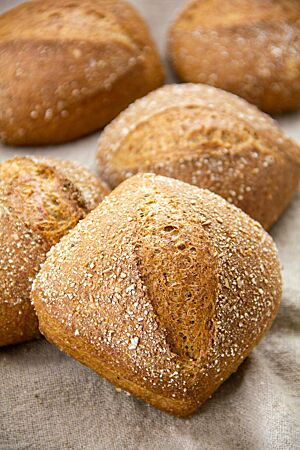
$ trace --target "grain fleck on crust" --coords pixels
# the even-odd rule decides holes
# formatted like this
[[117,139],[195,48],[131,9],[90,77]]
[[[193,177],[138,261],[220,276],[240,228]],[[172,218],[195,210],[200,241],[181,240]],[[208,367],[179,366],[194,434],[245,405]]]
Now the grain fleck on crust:
[[108,192],[108,188],[86,170],[75,163],[26,157],[19,157],[5,161],[0,164],[0,346],[17,343],[35,338],[39,336],[37,319],[30,301],[30,292],[32,282],[51,245],[58,242],[60,238],[102,200]]
[[100,129],[135,99],[144,95],[162,84],[164,76],[158,53],[143,19],[131,5],[122,0],[39,0],[24,3],[0,16],[0,140],[12,145],[37,145],[63,142],[74,139]]
[[278,218],[287,205],[298,185],[300,177],[300,149],[291,139],[287,138],[276,122],[253,106],[233,95],[221,90],[203,85],[189,84],[164,86],[134,103],[117,117],[105,130],[99,139],[97,159],[101,177],[112,187],[117,186],[120,182],[138,172],[153,172],[181,180],[211,190],[242,209],[268,229]]
[[33,285],[32,298],[38,315],[41,332],[57,346],[115,384],[160,409],[179,416],[185,416],[194,412],[240,364],[269,328],[277,312],[281,297],[281,276],[276,248],[271,238],[256,221],[215,194],[174,179],[148,174],[134,176],[120,185],[110,195],[51,250]]
[[234,93],[246,99],[266,112],[275,113],[292,110],[300,107],[300,2],[296,0],[195,0],[188,3],[170,28],[169,37],[169,52],[174,68],[183,81],[205,83]]

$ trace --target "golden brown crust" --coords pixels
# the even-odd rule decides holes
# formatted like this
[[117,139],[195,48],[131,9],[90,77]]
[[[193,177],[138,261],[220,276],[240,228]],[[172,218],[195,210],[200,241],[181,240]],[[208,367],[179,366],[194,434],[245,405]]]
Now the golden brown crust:
[[120,185],[106,199],[51,250],[33,285],[32,298],[39,318],[40,330],[50,341],[115,384],[163,410],[181,416],[192,414],[238,366],[266,332],[275,317],[281,299],[281,277],[276,248],[271,238],[258,223],[217,195],[174,179],[145,174],[134,176]]
[[169,52],[175,69],[182,80],[209,84],[237,94],[267,112],[274,113],[292,110],[300,107],[300,1],[294,0],[193,0],[187,5],[170,28],[169,37]]
[[164,86],[134,103],[106,127],[99,140],[97,159],[101,177],[113,188],[125,179],[138,172],[151,172],[175,178],[213,191],[242,209],[268,229],[278,218],[287,205],[298,185],[300,177],[300,149],[293,141],[285,136],[283,132],[273,120],[244,101],[224,91],[203,85],[185,84]]
[[48,247],[40,236],[30,230],[23,220],[6,207],[0,202],[0,284],[1,288],[0,295],[0,346],[23,341],[35,338],[39,336],[37,319],[33,311],[29,300],[30,294],[31,283],[45,257]]
[[80,194],[85,209],[89,211],[93,210],[103,199],[110,191],[110,190],[106,183],[97,177],[91,175],[91,172],[76,162],[68,160],[61,160],[42,158],[34,158],[38,161],[43,162],[49,166],[54,168],[62,176],[68,179]]
[[107,188],[84,168],[70,162],[39,159],[28,157],[19,157],[5,161],[0,164],[0,300],[0,346],[25,341],[39,336],[37,319],[30,303],[30,291],[32,281],[51,246],[56,242],[94,207],[99,203],[108,192]]
[[0,96],[0,139],[9,144],[20,145],[34,145],[64,142],[82,136],[102,127],[106,124],[132,101],[162,84],[163,80],[163,71],[157,51],[145,23],[133,7],[122,0],[47,0],[27,2],[0,16],[0,53],[1,57],[0,74],[1,83]]

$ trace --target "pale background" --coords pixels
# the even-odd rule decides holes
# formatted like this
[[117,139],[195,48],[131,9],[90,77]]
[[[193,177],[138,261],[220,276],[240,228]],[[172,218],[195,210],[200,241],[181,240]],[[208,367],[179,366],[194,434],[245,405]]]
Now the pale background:
[[[114,387],[83,366],[64,355],[43,340],[0,350],[0,450],[18,449],[51,450],[65,449],[110,450],[136,449],[141,450],[171,449],[176,450],[237,450],[280,450],[299,449],[300,435],[297,426],[300,422],[299,411],[300,369],[299,359],[300,243],[300,191],[271,233],[277,243],[282,263],[285,287],[282,306],[270,333],[238,370],[192,418],[183,420],[174,418],[156,410],[130,396],[115,391]],[[37,154],[76,160],[95,170],[96,134],[70,144],[51,148],[27,149],[8,148],[0,145],[0,160],[10,158],[14,155]],[[183,1],[179,0],[134,0],[133,2],[148,21],[163,57],[165,53],[165,30]],[[286,132],[300,143],[300,112],[283,116],[279,120]],[[0,11],[22,2],[17,0],[0,0]],[[174,81],[169,73],[169,82]]]

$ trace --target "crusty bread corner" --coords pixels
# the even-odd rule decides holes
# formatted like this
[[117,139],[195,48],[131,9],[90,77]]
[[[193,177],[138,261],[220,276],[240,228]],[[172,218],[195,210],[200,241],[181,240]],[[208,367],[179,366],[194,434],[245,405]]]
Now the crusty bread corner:
[[31,145],[54,144],[72,140],[101,128],[135,99],[162,85],[164,77],[163,70],[158,53],[144,20],[130,4],[122,0],[37,0],[24,3],[0,16],[0,51],[1,55],[0,76],[1,81],[0,100],[0,139],[9,144],[18,145]]
[[85,169],[74,163],[65,161],[38,159],[30,157],[17,157],[0,163],[0,342],[0,346],[17,343],[35,338],[39,336],[37,319],[30,301],[30,291],[32,281],[51,246],[55,243],[71,228],[102,200],[108,192],[108,188]]
[[273,114],[300,108],[300,0],[212,0],[206,1],[194,0],[187,3],[170,28],[168,43],[170,58],[179,77],[186,82],[196,82],[208,84],[234,93],[244,98],[266,112]]
[[242,209],[268,229],[274,224],[287,205],[297,188],[300,178],[300,147],[286,136],[275,121],[245,101],[227,92],[201,84],[181,84],[164,86],[132,104],[106,127],[99,140],[97,157],[100,176],[112,187],[117,186],[120,182],[136,173],[145,172],[152,172],[178,179],[211,190]]
[[37,313],[42,334],[61,349],[115,384],[160,409],[179,416],[191,415],[240,364],[267,331],[276,315],[281,297],[281,274],[276,248],[271,238],[260,225],[240,210],[209,191],[166,177],[145,174],[134,176],[120,185],[93,211],[52,249],[33,284],[32,299]]

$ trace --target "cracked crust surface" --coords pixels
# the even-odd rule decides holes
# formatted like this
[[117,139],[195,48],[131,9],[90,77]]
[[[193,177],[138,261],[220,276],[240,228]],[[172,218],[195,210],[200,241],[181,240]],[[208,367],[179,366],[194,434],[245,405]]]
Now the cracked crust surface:
[[33,285],[32,298],[37,313],[42,334],[61,349],[115,384],[159,408],[173,414],[184,417],[194,412],[240,364],[269,328],[277,312],[281,297],[281,273],[276,248],[271,238],[257,222],[215,194],[177,180],[149,174],[134,176],[120,185],[110,195],[51,250]]
[[170,28],[169,35],[169,52],[174,68],[182,80],[190,82],[198,82],[215,86],[234,93],[246,99],[266,112],[275,113],[297,109],[300,105],[300,4],[298,0],[197,0],[189,2]]
[[32,281],[51,246],[56,242],[94,207],[98,204],[109,191],[99,180],[77,164],[66,161],[50,160],[27,157],[18,157],[0,163],[0,321],[0,346],[11,344],[35,338],[39,336],[37,319],[30,301],[30,292]]
[[122,0],[49,0],[43,1],[37,0],[23,4],[0,16],[0,51],[1,59],[0,72],[1,86],[0,93],[0,139],[9,144],[20,145],[35,145],[65,142],[74,139],[103,127],[132,101],[162,84],[164,76],[158,53],[144,21],[134,8]]
[[149,94],[131,105],[106,127],[99,140],[97,158],[100,175],[111,187],[115,187],[123,180],[138,172],[152,172],[178,179],[211,190],[242,209],[268,229],[279,217],[297,188],[300,177],[300,150],[296,143],[287,137],[276,122],[253,106],[233,95],[221,90],[203,85],[191,84],[165,86]]

